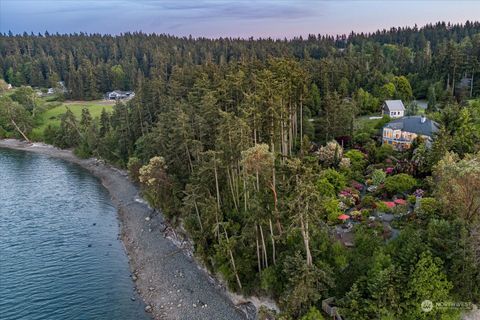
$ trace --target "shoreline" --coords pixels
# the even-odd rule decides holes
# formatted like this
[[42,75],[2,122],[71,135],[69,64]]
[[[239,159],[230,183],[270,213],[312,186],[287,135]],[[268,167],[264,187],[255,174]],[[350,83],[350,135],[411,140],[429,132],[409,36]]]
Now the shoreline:
[[0,148],[4,148],[32,152],[64,160],[79,165],[98,178],[110,194],[113,203],[117,209],[117,213],[120,223],[121,239],[127,255],[136,291],[146,305],[145,310],[151,314],[154,319],[246,319],[251,317],[234,304],[229,293],[222,284],[215,280],[188,254],[188,250],[176,245],[165,233],[167,226],[161,213],[152,214],[153,210],[139,196],[139,190],[130,180],[125,172],[92,158],[86,159],[81,159],[75,156],[72,151],[59,149],[42,143],[29,143],[14,139],[0,139]]

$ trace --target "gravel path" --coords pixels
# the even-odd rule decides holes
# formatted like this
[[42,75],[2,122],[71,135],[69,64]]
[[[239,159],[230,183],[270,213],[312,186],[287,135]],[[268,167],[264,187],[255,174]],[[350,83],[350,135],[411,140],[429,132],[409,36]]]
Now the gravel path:
[[246,315],[228,299],[224,288],[197,265],[194,259],[185,254],[184,250],[175,245],[172,241],[165,237],[164,231],[166,227],[161,213],[150,217],[152,210],[144,203],[138,201],[138,189],[126,176],[124,172],[101,163],[94,159],[78,159],[70,150],[60,150],[44,144],[30,144],[12,139],[0,140],[0,147],[34,152],[66,160],[84,167],[98,177],[111,194],[113,202],[117,206],[122,227],[122,238],[129,258],[132,271],[132,277],[136,282],[136,288],[147,305],[146,310],[151,313],[155,319],[226,319],[231,320],[246,319]]

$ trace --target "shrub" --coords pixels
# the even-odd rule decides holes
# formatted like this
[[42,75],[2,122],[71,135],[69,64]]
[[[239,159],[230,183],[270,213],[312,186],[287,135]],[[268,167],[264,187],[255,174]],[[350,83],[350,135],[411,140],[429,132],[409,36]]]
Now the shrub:
[[425,198],[420,199],[419,207],[415,211],[418,217],[422,219],[429,219],[433,217],[439,213],[441,208],[440,203],[434,198],[429,197],[425,197]]
[[335,188],[326,178],[322,178],[318,180],[316,184],[317,188],[322,195],[325,196],[330,197],[334,197],[336,193]]
[[375,170],[374,170],[371,177],[373,186],[374,185],[377,186],[381,184],[385,181],[386,177],[386,173],[382,170],[378,169]]
[[391,212],[391,209],[383,202],[380,201],[375,204],[375,205],[377,209],[377,211],[387,213]]
[[417,181],[411,176],[407,174],[402,173],[396,175],[390,176],[385,179],[385,190],[391,194],[402,193],[409,191],[417,185]]
[[300,320],[324,320],[324,318],[319,310],[315,307],[311,307],[309,310]]
[[139,159],[136,157],[130,157],[128,161],[127,166],[129,176],[133,181],[138,182],[139,182],[139,178],[140,172],[139,174],[140,169],[142,166],[140,159]]
[[384,144],[378,148],[376,157],[378,162],[384,161],[386,159],[394,153],[394,150],[392,146],[387,144]]
[[362,145],[366,145],[367,143],[372,141],[371,136],[369,133],[365,132],[360,132],[362,133],[355,134],[353,139],[355,144]]
[[344,155],[344,157],[350,159],[351,167],[352,170],[355,171],[363,172],[367,163],[365,157],[365,156],[361,151],[354,149],[347,151]]
[[416,202],[416,198],[417,200],[416,196],[412,195],[408,195],[407,197],[407,201],[411,204],[415,204]]
[[57,137],[59,133],[59,129],[58,128],[51,125],[48,125],[44,130],[43,134],[43,138],[46,144],[57,145]]
[[74,154],[78,157],[84,159],[88,158],[93,155],[87,144],[83,143],[82,143],[74,149]]
[[366,195],[362,200],[361,205],[362,203],[362,207],[372,208],[375,207],[375,199],[374,197],[370,195]]
[[8,136],[8,132],[2,127],[0,125],[0,138],[6,138]]
[[361,212],[362,216],[366,218],[370,216],[372,214],[372,210],[370,209],[362,209]]
[[344,175],[334,169],[325,169],[321,174],[321,178],[323,178],[327,180],[334,188],[336,193],[345,188],[347,183],[346,178]]
[[350,212],[352,213],[350,213],[353,218],[357,220],[360,220],[362,217],[362,211],[356,210],[352,211]]
[[394,207],[391,210],[393,214],[398,215],[404,214],[408,212],[408,206],[404,205],[398,205]]
[[323,208],[328,221],[332,223],[337,223],[338,221],[338,217],[343,213],[340,209],[340,203],[337,199],[333,198],[328,199],[324,200],[323,204]]
[[336,166],[338,165],[343,156],[343,148],[334,140],[329,142],[328,142],[326,146],[322,146],[318,151],[317,154],[320,161],[323,165],[327,167]]

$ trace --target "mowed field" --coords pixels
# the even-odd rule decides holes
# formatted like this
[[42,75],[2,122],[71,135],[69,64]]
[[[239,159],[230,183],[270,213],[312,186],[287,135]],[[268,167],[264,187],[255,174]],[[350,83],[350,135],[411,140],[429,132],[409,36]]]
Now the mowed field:
[[86,107],[90,112],[92,118],[99,118],[103,109],[104,109],[108,112],[111,112],[115,103],[114,101],[102,100],[95,100],[93,101],[66,101],[55,107],[55,102],[43,112],[39,115],[35,122],[35,127],[33,130],[33,135],[39,135],[43,134],[44,129],[49,125],[55,126],[59,126],[61,117],[69,108],[79,121],[81,117],[82,109]]

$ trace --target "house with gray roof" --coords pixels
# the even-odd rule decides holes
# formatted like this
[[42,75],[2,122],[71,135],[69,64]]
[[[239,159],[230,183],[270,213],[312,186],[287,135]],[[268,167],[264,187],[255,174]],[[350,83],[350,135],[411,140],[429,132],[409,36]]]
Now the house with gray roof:
[[410,148],[413,141],[418,137],[423,137],[429,144],[433,140],[434,136],[438,131],[439,125],[434,121],[429,119],[424,116],[409,116],[393,120],[384,126],[382,137],[383,144],[390,144],[396,149],[402,151]]
[[133,98],[135,95],[136,94],[132,91],[126,91],[114,90],[116,91],[108,92],[106,94],[107,99],[114,100],[119,100]]
[[382,108],[382,114],[390,116],[392,118],[400,118],[404,116],[405,111],[405,107],[402,101],[400,100],[387,100],[383,103]]

